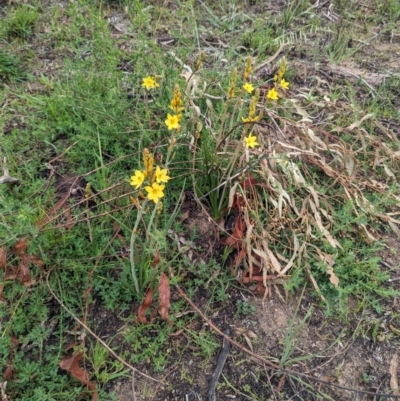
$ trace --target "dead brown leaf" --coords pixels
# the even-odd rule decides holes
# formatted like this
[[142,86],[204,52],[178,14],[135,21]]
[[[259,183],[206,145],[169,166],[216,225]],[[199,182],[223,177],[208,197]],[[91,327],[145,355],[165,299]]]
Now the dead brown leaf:
[[332,267],[329,267],[327,270],[327,274],[331,275],[330,276],[329,281],[336,287],[334,288],[338,288],[340,280],[339,279],[334,272]]
[[10,366],[8,366],[4,372],[3,375],[3,381],[7,381],[8,380],[12,377],[13,373],[13,368]]
[[160,261],[160,254],[158,250],[157,250],[156,254],[154,256],[153,260],[151,264],[152,267],[154,267],[158,265]]
[[305,264],[305,266],[304,267],[314,288],[319,295],[321,299],[325,302],[326,302],[326,299],[322,293],[315,279],[312,274],[310,269],[309,264]]
[[42,260],[35,255],[29,255],[27,251],[28,247],[27,238],[22,238],[14,245],[14,250],[17,255],[20,259],[19,267],[6,267],[6,271],[5,276],[9,279],[16,279],[22,284],[29,287],[32,283],[29,267],[29,263],[33,263],[43,271],[44,263]]
[[83,357],[83,353],[81,350],[77,350],[71,357],[67,357],[62,360],[59,365],[62,369],[67,370],[72,376],[83,384],[87,386],[92,392],[92,401],[97,401],[98,397],[98,393],[95,385],[89,381],[89,376],[88,372],[80,367],[79,364]]
[[0,249],[0,269],[4,268],[6,266],[7,258],[7,251],[5,246],[1,246]]
[[0,302],[5,303],[6,303],[6,300],[3,293],[4,285],[4,283],[3,283],[1,284],[0,285]]
[[243,219],[241,215],[238,215],[235,220],[233,231],[232,233],[224,242],[225,245],[230,245],[232,248],[237,249],[241,249],[243,245],[243,240],[245,235],[244,232],[245,228]]
[[253,352],[253,348],[252,344],[251,339],[255,339],[258,337],[257,336],[254,332],[249,329],[248,329],[241,327],[236,327],[235,330],[235,334],[241,336],[243,336],[245,340],[248,345],[250,350]]
[[169,282],[168,278],[165,273],[162,273],[160,279],[159,288],[158,286],[160,302],[159,312],[163,320],[167,321],[169,325],[172,325],[172,321],[170,319],[168,315],[168,313],[170,306],[170,293]]
[[138,320],[140,323],[144,323],[146,324],[150,323],[154,321],[154,317],[152,316],[151,316],[149,321],[146,317],[146,312],[147,310],[150,306],[152,302],[153,296],[153,292],[151,288],[150,287],[147,291],[144,299],[138,310]]

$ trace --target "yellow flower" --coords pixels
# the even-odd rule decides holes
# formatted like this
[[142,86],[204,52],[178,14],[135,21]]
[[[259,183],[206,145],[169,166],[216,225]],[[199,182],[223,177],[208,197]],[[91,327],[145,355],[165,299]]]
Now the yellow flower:
[[278,98],[278,93],[276,89],[275,88],[275,87],[271,89],[268,92],[267,97],[272,100],[277,100]]
[[173,113],[178,113],[185,109],[182,106],[182,96],[180,90],[179,85],[175,85],[174,90],[174,94],[173,98],[170,103],[170,109],[171,109],[175,112]]
[[142,171],[136,170],[135,169],[135,174],[132,176],[131,177],[130,185],[135,186],[135,189],[138,189],[142,184],[145,178],[145,176]]
[[248,117],[252,118],[255,116],[257,105],[259,98],[260,94],[260,90],[258,88],[255,92],[254,96],[251,99],[250,104]]
[[286,59],[284,56],[281,61],[279,69],[277,73],[274,77],[275,82],[276,82],[280,81],[283,77],[286,71]]
[[181,115],[172,115],[168,113],[167,116],[167,120],[166,118],[165,123],[169,131],[170,130],[175,129],[179,129],[180,127],[179,123],[181,118]]
[[175,112],[179,113],[181,111],[185,109],[182,107],[180,107],[182,103],[181,99],[172,99],[170,103],[170,109],[171,109]]
[[91,191],[91,184],[89,183],[87,183],[85,188],[85,192],[84,196],[86,200],[87,199],[90,197]]
[[164,197],[164,193],[163,191],[165,187],[165,185],[161,185],[157,183],[153,183],[152,186],[147,186],[144,188],[148,194],[147,197],[148,199],[153,201],[156,205],[162,197]]
[[168,174],[168,170],[166,169],[160,169],[160,167],[158,166],[156,167],[155,176],[155,180],[158,184],[161,183],[166,183],[172,178],[167,175]]
[[287,82],[283,77],[280,82],[280,84],[281,88],[285,89],[289,89],[289,82]]
[[260,118],[260,116],[256,116],[252,117],[248,116],[250,117],[244,118],[242,116],[242,121],[245,123],[254,122],[258,122]]
[[142,87],[143,87],[147,90],[154,88],[156,88],[160,86],[154,78],[150,76],[148,76],[142,79],[142,82],[143,80]]
[[253,148],[259,145],[257,141],[257,137],[252,135],[251,132],[248,137],[245,138],[245,147],[248,148]]
[[254,88],[252,84],[247,82],[243,85],[243,89],[249,93],[251,94],[253,92]]

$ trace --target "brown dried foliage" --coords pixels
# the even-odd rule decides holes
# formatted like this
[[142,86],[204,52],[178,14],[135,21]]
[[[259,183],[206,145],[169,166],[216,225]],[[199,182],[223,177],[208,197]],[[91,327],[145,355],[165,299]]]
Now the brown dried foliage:
[[89,380],[89,376],[88,372],[80,367],[79,365],[82,360],[83,356],[83,352],[81,350],[77,350],[73,355],[69,357],[65,357],[60,363],[60,368],[65,370],[69,372],[71,376],[85,385],[92,391],[92,401],[97,401],[98,397],[98,392],[96,386]]

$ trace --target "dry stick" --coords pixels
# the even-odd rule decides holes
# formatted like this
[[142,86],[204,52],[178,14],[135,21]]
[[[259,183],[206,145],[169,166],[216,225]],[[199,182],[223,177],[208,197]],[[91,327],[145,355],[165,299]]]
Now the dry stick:
[[[92,216],[86,217],[82,219],[78,220],[75,220],[74,223],[75,224],[82,222],[87,222],[85,221],[91,220],[104,216],[111,215],[115,212],[118,212],[129,208],[133,208],[131,204],[127,205],[112,209],[112,210],[105,212]],[[67,224],[58,224],[60,225],[53,226],[46,228],[42,229],[42,232],[54,230],[67,226]]]
[[138,400],[136,399],[135,384],[135,378],[134,376],[135,372],[132,372],[131,382],[132,388],[132,395],[133,401],[134,401]]
[[[275,401],[278,401],[274,387],[273,387],[271,382],[270,375],[269,375],[267,370],[265,366],[264,367],[265,375],[266,375],[271,391]],[[282,375],[282,378],[286,377],[284,376],[286,375]],[[279,394],[280,390],[278,387],[278,392]],[[279,384],[281,381],[280,379]]]
[[50,271],[46,275],[46,283],[48,288],[50,292],[54,298],[65,311],[80,325],[93,337],[116,359],[133,372],[135,372],[149,379],[158,383],[162,383],[160,381],[151,377],[135,368],[119,356],[99,337],[84,323],[69,310],[67,306],[65,306],[63,302],[58,298],[50,286],[48,279]]
[[[86,199],[83,199],[72,206],[68,208],[70,210],[80,205],[82,205],[100,195],[104,192],[106,192],[116,187],[120,186],[124,184],[124,182],[120,182],[107,188],[92,195]],[[101,202],[95,206],[89,208],[92,209],[101,205],[106,204],[114,200],[124,197],[134,192],[129,192],[129,193],[116,196],[116,197]],[[53,216],[41,226],[41,228],[47,225],[51,222],[57,219],[62,216],[64,212],[57,215]],[[73,187],[76,183],[82,176],[77,176],[72,183],[66,196],[70,196],[72,192]],[[85,211],[79,214],[86,214],[86,209]],[[85,218],[83,221],[87,220]]]
[[305,378],[329,386],[337,388],[343,390],[354,392],[362,394],[370,395],[388,398],[400,399],[400,395],[387,394],[355,389],[343,386],[320,379],[316,377],[311,376],[290,370],[282,368],[266,359],[247,349],[237,342],[225,334],[205,316],[202,312],[193,302],[179,286],[180,285],[175,285],[175,286],[179,293],[190,305],[211,328],[221,336],[237,347],[257,360],[270,367],[271,368],[286,374]]

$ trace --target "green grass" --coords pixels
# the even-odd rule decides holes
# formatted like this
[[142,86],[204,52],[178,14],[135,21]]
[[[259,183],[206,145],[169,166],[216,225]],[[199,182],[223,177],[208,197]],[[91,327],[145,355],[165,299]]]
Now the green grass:
[[[188,306],[173,297],[170,314],[173,326],[158,318],[149,325],[138,324],[136,314],[148,285],[154,289],[154,309],[159,308],[158,279],[172,267],[171,288],[178,281],[195,301],[200,289],[208,295],[201,305],[209,315],[230,308],[229,291],[238,284],[228,268],[237,255],[228,247],[212,259],[194,263],[189,255],[200,253],[195,229],[188,237],[178,210],[184,193],[195,193],[218,224],[227,219],[232,186],[249,171],[258,183],[239,191],[245,200],[242,213],[254,227],[249,244],[263,255],[271,251],[283,266],[292,258],[298,240],[300,249],[289,271],[286,289],[296,292],[305,285],[325,314],[345,319],[364,308],[382,311],[382,301],[397,294],[386,282],[390,275],[379,265],[380,242],[368,243],[365,230],[376,237],[383,236],[389,214],[398,212],[398,138],[382,132],[400,119],[396,98],[400,92],[398,76],[387,77],[373,92],[360,80],[320,75],[320,81],[290,66],[305,54],[310,63],[325,57],[333,64],[366,58],[365,47],[351,42],[354,38],[387,41],[399,32],[396,24],[400,11],[397,1],[376,4],[377,14],[355,11],[345,2],[334,2],[340,21],[328,21],[306,1],[292,1],[278,14],[263,9],[263,4],[184,2],[176,10],[139,1],[83,1],[48,7],[39,1],[32,5],[5,5],[0,16],[0,104],[0,163],[6,156],[9,173],[20,180],[15,185],[0,184],[0,248],[7,250],[7,266],[18,266],[20,260],[13,247],[25,237],[29,245],[28,252],[44,262],[44,272],[37,263],[28,263],[32,281],[27,284],[1,272],[5,307],[1,309],[0,359],[2,366],[12,365],[14,374],[6,387],[10,400],[77,400],[85,387],[57,367],[70,343],[81,344],[91,379],[99,386],[99,400],[114,399],[104,388],[115,378],[129,376],[129,372],[92,338],[82,342],[73,331],[74,320],[51,296],[44,277],[48,273],[51,288],[74,315],[84,320],[86,306],[100,305],[127,325],[119,337],[133,354],[110,338],[107,342],[131,364],[142,367],[148,362],[155,372],[162,372],[172,360],[183,360],[185,352],[203,360],[205,367],[218,350],[219,342],[211,332],[199,331],[192,314],[175,317]],[[249,55],[256,65],[273,55],[282,43],[287,43],[289,94],[276,102],[258,101],[265,105],[264,126],[240,123],[249,113],[252,95],[241,92],[243,68]],[[158,166],[167,167],[172,180],[167,184],[160,215],[151,201],[142,210],[129,197],[144,200],[129,184],[130,175],[143,168],[143,149],[149,148]],[[184,107],[181,131],[168,131],[165,122],[176,84],[181,88]],[[270,89],[279,64],[278,59],[251,82]],[[243,138],[255,132],[267,157],[257,162],[257,150],[243,150]],[[179,60],[193,68],[198,86],[187,89]],[[233,305],[236,319],[253,314],[252,305],[238,299]],[[160,87],[146,92],[141,85],[144,76],[159,76]],[[334,258],[333,270],[340,283],[337,289],[328,278],[326,258]],[[234,100],[225,98],[232,81],[232,67],[238,68]],[[290,138],[282,141],[298,149],[272,144],[280,129]],[[135,286],[129,251],[141,276],[139,292]],[[183,329],[185,341],[176,348],[171,334]],[[121,15],[122,24],[112,27],[108,13]],[[318,225],[318,215],[327,232],[338,242],[336,248]],[[303,152],[309,148],[319,155],[312,163]],[[374,115],[352,130],[347,128],[370,113]],[[63,178],[78,177],[77,186],[70,188]],[[29,352],[12,344],[15,337],[19,344],[30,344]],[[385,24],[385,31],[374,37],[377,25]],[[310,273],[318,284],[318,290],[310,284]],[[203,49],[202,68],[195,69]],[[182,380],[194,380],[182,370]],[[173,135],[177,142],[168,154]],[[85,199],[86,183],[92,187]],[[268,261],[269,274],[276,274]],[[158,252],[162,261],[153,263]],[[306,133],[309,126],[316,136]],[[176,243],[183,236],[188,242]],[[241,388],[248,395],[252,389]],[[339,173],[333,176],[328,167]]]
[[18,5],[14,10],[13,8],[6,22],[6,27],[7,33],[10,38],[18,38],[24,40],[28,39],[34,32],[38,19],[39,14],[39,10],[36,6],[28,5],[22,4],[24,5]]
[[11,82],[19,82],[23,80],[24,76],[24,72],[22,66],[22,61],[10,54],[0,49],[0,78],[4,83]]

